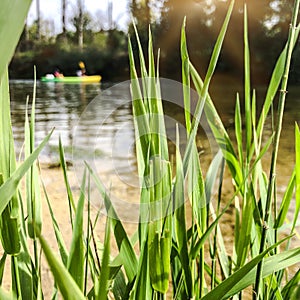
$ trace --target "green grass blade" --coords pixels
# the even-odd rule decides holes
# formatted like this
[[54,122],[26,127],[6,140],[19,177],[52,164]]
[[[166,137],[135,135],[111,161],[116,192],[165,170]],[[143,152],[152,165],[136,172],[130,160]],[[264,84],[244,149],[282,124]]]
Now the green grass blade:
[[259,256],[254,259],[239,270],[229,277],[219,285],[206,295],[203,298],[203,300],[224,299],[230,298],[226,296],[225,296],[233,287],[239,283],[246,274],[256,266],[259,261],[263,258],[266,253],[264,252]]
[[[232,0],[229,5],[225,18],[225,19],[219,33],[217,40],[216,40],[212,54],[208,68],[205,78],[201,95],[200,94],[200,98],[201,100],[205,100],[208,92],[208,88],[217,64],[221,50],[225,36],[230,19],[233,10],[234,4],[234,0]],[[197,107],[196,110],[195,114],[197,115]]]
[[283,224],[286,218],[288,211],[290,207],[291,200],[293,196],[293,190],[294,192],[296,174],[295,171],[294,171],[290,179],[286,190],[283,197],[280,207],[277,219],[276,220],[274,226],[274,228],[280,228]]
[[[20,254],[18,256],[18,268],[20,277],[20,281],[21,291],[23,299],[36,299],[37,295],[41,293],[40,278],[40,270],[34,263],[32,259],[32,254],[29,248],[28,241],[28,237],[25,232],[27,227],[22,223],[21,230],[20,228],[21,234],[20,233],[21,241],[21,245],[22,245]],[[22,199],[20,199],[21,204]],[[40,262],[38,264],[40,267]]]
[[1,238],[3,247],[5,250],[7,254],[15,255],[19,253],[21,249],[20,246],[20,239],[19,234],[18,219],[16,218],[12,218],[11,215],[11,210],[9,206],[7,206],[4,210],[1,216]]
[[42,235],[38,236],[40,243],[53,275],[56,283],[64,299],[71,300],[75,299],[82,300],[86,299],[84,295],[73,278],[68,271],[61,261],[55,256],[53,251],[47,243],[45,239],[44,239]]
[[[141,43],[139,38],[138,31],[134,22],[133,21],[133,25],[135,33],[135,34],[137,41],[139,52],[138,50],[140,60],[141,76],[144,79],[149,77],[147,72],[145,60],[143,53],[143,51]],[[145,87],[144,85],[142,86]],[[144,84],[144,82],[142,83]]]
[[[0,164],[0,170],[1,180],[0,185],[7,181],[16,168],[16,163],[12,130],[10,112],[9,86],[7,70],[0,79],[0,110],[3,117],[0,119],[0,141],[1,139],[0,148],[1,157]],[[20,241],[18,223],[19,214],[18,193],[16,189],[14,194],[9,198],[4,211],[1,215],[1,238],[3,247],[8,254],[16,254],[20,252]]]
[[[141,79],[142,90],[144,99],[145,108],[148,113],[152,111],[149,105],[150,105],[148,97],[149,97],[149,87],[147,81],[148,80],[150,76],[148,74],[147,70],[141,42],[139,38],[139,36],[137,28],[135,23],[133,21],[133,25],[135,33],[137,43],[138,47],[139,60]],[[150,43],[152,43],[153,42],[149,40],[149,48],[150,46],[151,48]],[[150,60],[149,62],[149,66],[151,64]]]
[[85,252],[83,236],[84,232],[83,231],[83,215],[85,195],[84,194],[86,183],[86,170],[83,176],[82,183],[80,189],[80,195],[76,209],[75,221],[74,224],[70,249],[67,266],[69,271],[71,275],[74,279],[80,289],[83,290],[84,280],[84,272]]
[[0,188],[0,213],[2,213],[9,202],[9,201],[13,196],[16,192],[19,183],[23,177],[32,165],[37,158],[39,154],[42,150],[52,135],[53,129],[45,138],[42,142],[36,149],[16,170],[8,180],[4,182],[2,186]]
[[[284,240],[273,245],[257,256],[225,280],[213,290],[203,297],[203,300],[208,300],[221,299],[219,300],[227,299],[232,296],[236,294],[244,288],[253,283],[254,283],[255,279],[253,275],[251,278],[250,284],[247,280],[247,285],[245,285],[245,277],[249,278],[249,273],[251,270],[255,270],[255,268],[260,261],[264,258],[266,254],[283,242]],[[256,274],[252,272],[251,274]],[[273,272],[269,273],[272,274]]]
[[[129,44],[130,62],[132,83],[131,88],[134,111],[133,110],[136,134],[138,134],[138,141],[142,138],[137,148],[141,146],[143,151],[137,150],[137,152],[143,155],[137,155],[144,159],[139,163],[141,171],[145,169],[148,173],[148,167],[147,163],[148,159],[148,151],[150,150],[150,155],[160,155],[165,159],[167,159],[168,155],[167,139],[166,138],[163,114],[162,103],[160,97],[160,89],[159,80],[155,76],[155,67],[151,32],[149,28],[149,43],[148,47],[149,73],[149,77],[147,77],[147,72],[142,70],[142,83],[143,97],[137,80],[133,56],[130,41]],[[139,62],[142,66],[144,63],[144,58]],[[143,53],[140,53],[140,57],[143,57]],[[137,39],[139,34],[136,31]],[[138,51],[142,51],[141,46]],[[142,67],[143,70],[146,66]]]
[[300,209],[300,133],[298,125],[296,123],[295,132],[295,155],[296,153],[295,163],[296,179],[295,183],[296,187],[295,200],[296,200],[294,217],[293,224],[293,229],[295,228],[299,213]]
[[[30,217],[28,220],[28,224],[31,223],[31,228],[34,222],[35,226],[36,224],[36,229],[40,231],[41,231],[42,227],[42,209],[41,202],[42,204],[41,197],[38,172],[38,166],[34,163],[31,168],[31,174],[32,198],[32,205],[33,209],[32,214],[32,221]],[[35,233],[30,237],[35,237]],[[29,235],[30,234],[30,230],[28,230]]]
[[[208,88],[217,64],[223,42],[233,8],[234,2],[235,1],[231,1],[224,21],[216,42],[213,51],[205,78],[204,83],[195,69],[190,62],[190,71],[197,91],[199,95],[199,100],[196,108],[192,126],[192,131],[191,135],[189,139],[186,153],[191,152],[192,147],[196,134],[203,108],[207,111],[208,103]],[[210,103],[210,107],[212,110],[210,115],[206,114],[208,121],[213,122],[214,125],[216,121],[220,119],[215,110],[211,101]],[[186,170],[188,165],[187,160],[188,157],[192,157],[188,154],[185,154],[183,162],[184,169]],[[234,152],[232,145],[231,147],[232,152]],[[221,137],[223,141],[223,131]],[[217,142],[219,137],[215,136],[217,140]],[[224,149],[224,145],[220,148]],[[215,134],[216,131],[212,129]],[[226,145],[227,147],[230,145]]]
[[109,285],[109,263],[110,243],[110,218],[107,218],[106,225],[105,233],[104,248],[102,259],[101,270],[99,282],[98,297],[97,295],[96,300],[107,300],[107,297]]
[[149,256],[151,260],[149,270],[152,287],[158,292],[163,294],[167,292],[169,285],[170,259],[171,253],[171,234],[172,230],[171,223],[171,185],[171,171],[169,162],[162,160],[158,157],[157,157],[150,160],[150,185],[149,189],[151,206],[150,207],[150,217],[148,241],[148,246]]
[[142,94],[139,83],[136,71],[131,43],[129,38],[128,43],[129,59],[130,63],[131,77],[131,90],[133,110],[134,123],[135,131],[135,135],[139,137],[136,146],[137,159],[139,162],[138,167],[139,177],[143,178],[145,170],[148,172],[148,166],[145,164],[148,160],[149,145],[150,133],[150,128],[149,121],[147,117],[146,109],[142,99]]
[[[16,167],[16,163],[14,145],[12,129],[11,121],[10,102],[9,91],[9,87],[8,70],[0,77],[0,110],[3,117],[1,118],[0,123],[0,141],[1,139],[0,148],[1,157],[0,164],[0,172],[3,176],[3,181],[5,181],[9,178]],[[16,205],[16,203],[13,204]],[[15,210],[18,211],[18,209]]]
[[148,70],[149,78],[155,78],[155,68],[154,57],[153,48],[152,35],[150,27],[149,26],[148,34],[149,32],[148,39]]
[[298,285],[291,297],[290,299],[293,300],[298,300],[300,297],[300,289],[299,285]]
[[186,41],[185,26],[186,28],[186,18],[185,18],[182,26],[181,33],[181,50],[182,72],[182,76],[183,92],[184,106],[185,116],[186,128],[187,134],[189,134],[191,130],[191,120],[190,91],[190,79],[189,62],[189,58]]
[[259,169],[261,169],[261,160],[262,158],[265,154],[271,145],[273,141],[274,134],[272,134],[268,140],[266,142],[264,146],[261,151],[257,154],[257,156],[254,161],[250,169],[251,172],[258,164]]
[[63,264],[67,267],[68,256],[68,252],[60,229],[57,221],[54,214],[50,200],[48,196],[48,194],[45,187],[44,182],[42,182],[42,186],[49,210],[52,222],[53,228],[58,246],[61,257]]
[[[299,290],[300,274],[300,270],[298,270],[295,275],[294,275],[292,279],[289,280],[287,284],[286,284],[282,290],[282,294],[284,299],[293,299],[293,295],[294,295],[296,291],[296,294],[298,289],[298,296],[299,294]],[[294,298],[295,300],[298,298]]]
[[0,299],[3,300],[15,300],[15,297],[11,294],[13,293],[9,293],[6,291],[1,287],[0,288]]
[[25,20],[29,10],[32,0],[17,1],[19,0],[4,0],[1,2],[0,21],[0,32],[1,48],[0,71],[0,78],[1,78],[13,55],[18,42],[25,24]]
[[6,259],[7,258],[7,254],[5,252],[1,258],[0,263],[0,286],[2,285],[4,272]]
[[[233,178],[237,184],[239,186],[243,179],[242,172],[237,158],[234,152],[234,149],[227,132],[225,129],[220,117],[216,110],[216,109],[209,95],[207,95],[206,102],[204,108],[205,114],[207,118],[208,122],[216,140],[221,150],[231,172]],[[196,70],[190,62],[190,69],[193,82],[198,93],[200,94],[203,86],[203,82],[201,78]]]
[[72,211],[75,210],[75,204],[72,192],[68,178],[67,173],[67,167],[65,159],[64,149],[61,141],[61,137],[59,137],[59,150],[60,162],[63,172],[64,180],[67,191],[69,208],[69,214],[72,227],[73,227],[73,216]]
[[[296,248],[291,250],[290,250],[268,257],[264,259],[262,273],[262,278],[265,278],[283,269],[285,269],[293,265],[298,263],[300,259],[300,248]],[[256,271],[257,267],[255,267],[247,274],[243,277],[241,281],[234,286],[226,295],[224,299],[230,298],[231,297],[248,286],[254,284],[256,276]],[[268,249],[270,250],[282,242],[281,241]]]
[[250,80],[250,58],[248,38],[248,31],[247,12],[247,8],[245,3],[244,8],[244,65],[245,63],[244,69],[245,83],[244,81],[245,95],[245,107],[246,129],[246,153],[247,163],[249,162],[250,158],[249,159],[249,154],[251,146],[252,132],[251,110],[251,102],[250,85],[251,87]]
[[212,200],[211,198],[212,196],[213,188],[217,178],[218,172],[219,169],[223,159],[222,152],[221,153],[220,149],[214,157],[208,169],[206,174],[205,185],[206,198],[208,203]]
[[[256,92],[257,91],[253,90],[252,99],[251,116],[252,124],[253,138],[253,142],[251,148],[250,150],[249,148],[249,160],[250,162],[253,156],[253,153],[257,154],[259,151],[258,146],[259,140],[257,134],[256,126],[257,118],[256,116],[257,112],[257,105]],[[255,184],[256,186],[257,181],[257,177],[255,177],[257,175],[254,175],[254,180],[253,181]]]
[[91,263],[91,269],[95,269],[96,268],[96,264],[97,258],[95,260],[92,253],[91,243],[91,239],[95,240],[95,236],[93,234],[93,228],[91,222],[91,185],[90,174],[88,174],[87,193],[88,191],[87,198],[87,217],[86,226],[85,247],[85,260],[84,281],[84,287],[83,289],[84,295],[88,295],[87,294],[88,276],[89,264],[89,260]]
[[[130,78],[133,79],[137,79],[138,77],[135,65],[135,61],[133,52],[132,45],[130,38],[128,36],[128,54],[129,58],[130,74]],[[140,94],[141,96],[141,93]]]
[[228,201],[228,202],[225,207],[215,219],[209,226],[205,231],[201,237],[190,251],[190,257],[193,259],[195,259],[201,248],[204,244],[207,239],[212,232],[215,227],[219,225],[219,221],[220,219],[228,209],[231,204],[233,201],[235,196]]
[[[279,148],[279,143],[282,130],[283,119],[287,88],[290,68],[292,55],[295,43],[298,36],[297,31],[297,22],[299,10],[300,2],[299,0],[295,0],[294,5],[292,16],[292,21],[289,30],[287,53],[285,63],[284,73],[282,79],[278,105],[277,121],[276,125],[270,169],[269,182],[266,201],[265,206],[265,213],[263,218],[263,222],[267,225],[269,225],[269,223],[272,205],[274,193],[276,185],[276,167]],[[261,282],[262,261],[258,263],[257,273],[255,287],[255,294],[258,298],[261,290],[260,286]],[[268,226],[262,226],[261,233],[260,252],[263,252],[267,240]]]
[[195,217],[199,232],[204,232],[206,228],[206,205],[207,205],[205,189],[205,185],[200,163],[199,157],[196,145],[194,142],[190,155],[189,164],[187,172],[187,175],[190,179],[188,183],[188,192],[191,199],[193,212]]
[[[267,116],[269,112],[271,106],[273,102],[274,98],[278,91],[279,86],[283,76],[287,51],[287,44],[284,49],[280,55],[277,61],[274,69],[272,75],[268,88],[267,92],[260,117],[258,123],[257,130],[257,134],[260,138],[261,140],[262,136],[262,132],[265,122]],[[296,29],[296,40],[299,33],[300,27],[298,26]],[[295,40],[294,42],[294,47],[295,45]]]
[[[37,285],[39,284],[38,272],[37,274],[38,270],[39,269],[33,268],[33,264],[30,253],[27,248],[22,251],[23,249],[18,256],[18,266],[20,277],[20,282],[21,292],[23,299],[35,299],[34,295],[37,295],[37,291],[41,288]],[[22,245],[24,245],[24,242],[22,242]]]
[[138,262],[133,248],[131,244],[127,234],[113,207],[108,195],[107,194],[104,187],[99,179],[97,175],[91,168],[88,164],[86,164],[89,171],[91,175],[94,180],[99,191],[104,199],[104,201],[108,215],[111,217],[111,223],[113,228],[114,236],[116,240],[119,251],[119,258],[123,266],[124,264],[125,271],[129,282],[134,282],[136,275],[138,266]]
[[186,291],[190,298],[192,298],[193,292],[193,287],[192,276],[190,266],[190,261],[188,252],[188,248],[186,224],[185,196],[184,193],[184,175],[182,161],[179,149],[179,135],[178,124],[176,127],[176,179],[173,190],[174,206],[174,215],[173,220],[174,224],[175,240],[177,244],[181,267],[183,271],[185,279],[185,283]]
[[237,256],[236,267],[238,269],[242,266],[243,266],[247,258],[248,254],[249,247],[251,242],[251,232],[252,224],[253,212],[254,208],[253,207],[253,203],[251,198],[255,196],[252,194],[250,188],[245,194],[244,196],[245,200],[245,206],[243,207],[241,224],[239,238],[236,249]]
[[264,296],[264,298],[268,297],[268,299],[272,299],[273,298],[277,300],[283,300],[281,292],[279,288],[280,285],[276,278],[275,274],[271,274],[270,276],[266,278],[266,282],[267,286],[265,292],[264,292],[266,296]]
[[239,95],[237,94],[235,110],[235,133],[236,137],[237,145],[238,152],[240,165],[244,164],[243,163],[243,147],[242,130],[242,126],[241,113],[240,106]]
[[[126,290],[126,284],[125,277],[122,271],[119,271],[116,276],[113,283],[112,290],[114,297],[114,299],[119,300],[120,300],[124,299],[123,295],[125,294]],[[145,299],[147,299],[146,297]]]
[[154,237],[151,235],[151,243],[149,247],[149,254],[151,258],[150,267],[149,269],[151,282],[153,289],[158,292],[164,294],[166,293],[169,287],[170,258],[171,247],[170,246],[170,233],[164,235],[164,237],[160,237],[160,233],[156,233]]
[[11,256],[11,269],[12,287],[12,293],[18,298],[20,298],[22,294],[21,290],[21,286],[20,277],[18,266],[18,256]]
[[148,173],[147,177],[144,177],[142,182],[142,186],[140,194],[140,202],[143,207],[146,207],[146,209],[140,209],[140,211],[139,220],[140,220],[138,229],[139,239],[139,243],[140,247],[147,242],[148,231],[149,213],[149,209],[148,209],[150,201],[150,194],[148,191],[147,186],[149,183],[149,175]]
[[[26,190],[28,222],[28,233],[31,239],[35,239],[35,232],[34,227],[41,231],[42,224],[41,215],[41,206],[40,191],[38,177],[38,170],[36,164],[33,164],[30,169],[26,176]],[[28,100],[26,104],[25,127],[25,159],[34,151],[35,145],[35,137],[34,139],[35,131],[35,110],[36,88],[36,77],[33,90],[33,96],[30,122],[28,116]]]
[[147,240],[148,234],[148,229],[145,225],[143,228],[146,232],[142,234],[145,238],[142,243],[140,256],[139,258],[137,274],[136,279],[133,286],[131,296],[130,294],[130,299],[134,300],[137,299],[152,299],[153,295],[153,291],[150,280],[150,271],[149,273],[150,258],[148,254],[148,244]]

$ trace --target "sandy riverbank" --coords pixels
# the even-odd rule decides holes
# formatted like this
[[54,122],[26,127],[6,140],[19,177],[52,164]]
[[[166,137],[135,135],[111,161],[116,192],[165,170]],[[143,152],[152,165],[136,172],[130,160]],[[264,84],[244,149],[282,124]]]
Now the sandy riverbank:
[[[53,208],[54,213],[60,228],[68,249],[72,238],[72,233],[69,215],[69,209],[66,188],[64,182],[63,173],[60,167],[54,167],[47,164],[41,164],[41,178],[44,183]],[[119,178],[110,175],[108,180],[113,181],[114,184],[111,192],[115,198],[122,199],[118,212],[129,235],[133,234],[137,228],[137,222],[127,222],[126,219],[134,221],[137,207],[135,206],[139,199],[139,194],[138,189],[122,184]],[[42,232],[52,248],[58,253],[58,250],[50,216],[46,201],[43,195],[43,227]],[[226,232],[225,241],[227,245],[232,242],[234,230],[232,214],[232,210],[228,210],[223,219],[222,231]],[[49,268],[44,260],[42,274],[43,282],[45,289],[45,298],[48,299],[52,293],[53,279]],[[75,200],[77,201],[80,193],[79,181],[73,167],[68,170],[68,177]],[[100,216],[96,230],[96,234],[99,239],[103,241],[105,225],[105,215],[104,211]],[[93,217],[95,217],[99,207],[99,203],[93,203]],[[228,181],[226,190],[227,198],[231,193],[231,182]],[[112,252],[117,253],[115,245],[113,245]],[[187,205],[188,210],[187,215],[191,213],[189,205]],[[85,213],[87,213],[87,204],[85,208]]]
[[[55,216],[66,244],[67,249],[69,249],[71,244],[72,234],[67,193],[62,169],[58,166],[41,163],[40,166],[40,174],[41,179],[45,185],[52,207]],[[43,207],[43,224],[42,233],[50,245],[56,252],[59,255],[57,244],[47,203],[44,195],[42,195]],[[103,241],[105,229],[105,223],[106,217],[105,210],[101,207],[100,202],[93,200],[91,207],[91,218],[94,220],[100,208],[101,213],[94,232],[96,237],[101,241]],[[50,299],[53,289],[53,279],[49,267],[43,257],[42,270],[42,284],[44,285],[45,299]],[[74,167],[70,167],[68,171],[68,178],[73,194],[75,203],[77,203],[80,193],[80,180],[79,176],[74,169]],[[120,185],[120,190],[115,190],[114,192],[126,199],[138,198],[137,190],[128,188],[131,191],[125,191],[123,187]],[[130,235],[136,231],[137,227],[137,223],[124,222],[124,226]],[[111,254],[117,254],[117,249],[114,243],[112,243]],[[84,212],[86,222],[87,216],[87,200]],[[93,190],[94,198],[97,196]]]
[[[69,249],[72,237],[72,232],[69,214],[69,208],[66,188],[64,182],[63,171],[59,166],[47,163],[40,163],[40,177],[44,184],[50,200],[54,214],[59,226],[65,242],[67,249]],[[128,233],[132,235],[137,228],[137,223],[125,220],[133,220],[137,203],[139,198],[139,193],[138,189],[121,183],[118,176],[107,174],[107,182],[112,181],[114,184],[111,191],[115,198],[122,199],[119,209],[119,214]],[[42,191],[43,219],[43,224],[42,233],[51,247],[59,255],[57,244],[47,203],[44,195]],[[224,240],[229,252],[232,253],[232,246],[234,231],[234,223],[233,206],[222,216],[221,229],[224,234]],[[53,291],[53,279],[49,268],[43,257],[42,259],[42,282],[45,299],[50,299]],[[80,192],[80,180],[75,168],[71,166],[68,171],[68,177],[75,201],[77,202]],[[103,209],[99,219],[95,232],[98,239],[103,240],[104,234],[106,216]],[[229,200],[233,194],[233,186],[229,176],[225,176],[223,195],[223,200]],[[100,202],[94,201],[92,207],[92,220],[96,217],[97,212],[101,209]],[[111,251],[116,255],[117,251],[114,244]],[[190,215],[190,208],[187,203],[187,215]],[[87,213],[87,204],[85,207],[85,216]],[[5,288],[9,288],[9,284],[5,284]],[[5,275],[9,278],[9,274]]]

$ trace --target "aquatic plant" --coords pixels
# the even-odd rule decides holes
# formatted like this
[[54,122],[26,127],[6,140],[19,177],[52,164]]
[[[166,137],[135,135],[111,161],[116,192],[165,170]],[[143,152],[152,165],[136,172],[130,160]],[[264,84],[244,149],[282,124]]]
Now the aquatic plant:
[[[158,69],[155,65],[151,35],[149,31],[148,69],[141,45],[139,49],[140,80],[136,70],[134,54],[129,39],[132,103],[136,137],[136,151],[139,175],[141,179],[140,201],[143,205],[137,232],[132,237],[128,235],[112,204],[109,193],[99,179],[96,172],[87,164],[83,177],[78,201],[76,201],[70,186],[62,144],[59,140],[59,153],[68,199],[72,238],[69,249],[67,249],[46,189],[42,186],[51,216],[60,257],[51,248],[43,234],[41,212],[41,195],[37,159],[40,152],[51,136],[51,132],[36,149],[34,141],[34,125],[35,95],[32,100],[30,118],[26,110],[25,135],[25,160],[18,165],[15,156],[10,114],[7,65],[17,43],[30,2],[11,1],[2,3],[2,10],[6,15],[19,14],[6,23],[0,18],[0,37],[6,41],[0,60],[0,101],[1,109],[0,132],[0,187],[1,239],[4,254],[0,260],[0,283],[7,269],[6,260],[11,259],[11,288],[9,292],[0,287],[0,299],[43,299],[40,250],[44,253],[54,278],[53,299],[57,299],[59,291],[64,299],[165,299],[171,295],[175,299],[216,299],[241,298],[247,293],[252,295],[254,299],[297,299],[299,295],[299,271],[293,273],[288,268],[300,261],[300,248],[290,248],[290,242],[296,228],[300,205],[300,133],[297,125],[295,131],[295,168],[279,206],[276,200],[276,165],[292,50],[296,43],[300,27],[296,23],[300,1],[295,1],[294,14],[287,43],[276,64],[260,115],[257,120],[256,93],[251,91],[250,70],[246,6],[244,13],[244,53],[245,57],[244,114],[237,94],[235,114],[235,139],[230,138],[208,93],[210,82],[216,67],[234,4],[232,0],[215,45],[204,81],[189,58],[187,47],[184,22],[181,35],[182,76],[187,144],[183,152],[179,147],[180,139],[178,126],[176,130],[176,151],[174,161],[170,157],[167,140]],[[195,140],[203,111],[221,151],[213,159],[204,177]],[[87,201],[88,210],[86,223],[83,212],[85,201],[90,199],[91,179],[95,182],[103,198],[107,213],[104,243],[98,241],[96,227],[98,216],[92,220],[90,201]],[[232,253],[228,253],[222,230],[222,218],[230,205],[234,205],[235,225]],[[275,131],[267,140],[263,139],[266,119],[278,89],[280,93]],[[223,199],[222,188],[225,163],[234,183],[235,190],[230,198]],[[279,234],[284,224],[294,195],[295,209],[289,233],[284,239]],[[190,87],[193,83],[199,97],[195,111],[191,111]],[[264,170],[262,159],[269,150],[273,154],[268,175]],[[111,238],[115,239],[119,254],[113,256],[110,250]],[[26,195],[19,191],[18,184],[24,176],[26,181]],[[212,193],[212,188],[217,181],[219,187],[216,194]],[[186,210],[185,197],[189,200],[191,211]]]

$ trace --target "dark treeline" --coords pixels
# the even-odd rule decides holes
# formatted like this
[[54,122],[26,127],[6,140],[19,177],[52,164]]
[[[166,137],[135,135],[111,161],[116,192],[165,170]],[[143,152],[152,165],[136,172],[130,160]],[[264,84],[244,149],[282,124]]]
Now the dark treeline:
[[[113,81],[128,78],[129,74],[127,52],[127,33],[117,29],[115,24],[110,24],[110,30],[96,29],[92,26],[95,22],[89,13],[83,10],[78,0],[78,11],[70,20],[76,31],[66,31],[64,12],[63,15],[63,32],[57,36],[38,33],[40,26],[41,19],[30,27],[25,29],[10,67],[11,78],[32,78],[34,64],[37,68],[38,77],[53,71],[57,66],[67,75],[74,75],[78,66],[78,61],[82,60],[86,63],[88,74],[101,74],[105,80]],[[162,76],[176,79],[180,79],[180,41],[181,27],[185,15],[189,54],[194,64],[202,75],[205,73],[214,44],[228,8],[229,0],[142,0],[129,0],[128,5],[134,20],[138,28],[142,45],[146,50],[148,38],[148,28],[150,23],[156,51],[160,47],[160,67]],[[234,11],[230,23],[216,74],[243,79],[243,33],[244,3],[247,3],[249,38],[251,54],[252,82],[263,83],[269,80],[274,65],[287,40],[292,7],[292,2],[287,0],[236,0]],[[300,62],[299,50],[296,50],[292,65],[292,81],[296,82],[299,76]],[[132,24],[129,24],[128,32],[132,39],[133,47],[137,47]]]

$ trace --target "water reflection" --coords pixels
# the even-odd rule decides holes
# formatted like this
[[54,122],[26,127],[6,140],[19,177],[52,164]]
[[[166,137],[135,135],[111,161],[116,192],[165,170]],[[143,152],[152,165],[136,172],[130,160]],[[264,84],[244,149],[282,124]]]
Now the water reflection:
[[[36,105],[36,139],[37,145],[55,126],[55,131],[49,145],[43,153],[43,158],[54,155],[58,141],[58,136],[61,135],[65,148],[71,147],[73,143],[73,130],[86,107],[101,91],[99,84],[62,84],[37,82]],[[125,91],[121,89],[116,93],[116,89],[114,89],[114,95],[103,94],[101,102],[97,107],[88,111],[85,122],[85,129],[80,138],[80,143],[83,149],[95,139],[101,136],[101,141],[99,141],[99,152],[106,152],[106,145],[112,145],[111,139],[121,127],[125,128],[126,123],[131,122],[131,108],[130,103],[121,106],[124,101],[124,97],[129,97],[129,91]],[[33,81],[19,81],[15,80],[10,82],[12,121],[16,144],[16,147],[19,151],[24,141],[24,127],[26,103],[27,96],[29,96],[29,101],[31,104],[33,91]],[[300,120],[300,100],[298,87],[290,87],[286,104],[283,133],[281,146],[290,153],[294,144],[294,124]],[[211,93],[221,117],[229,131],[233,133],[233,128],[235,97],[235,92],[242,89],[236,87],[219,85],[212,89]],[[167,114],[172,117],[182,119],[182,115],[181,111],[173,107],[165,107]],[[257,97],[258,101],[257,106],[259,111],[265,90],[264,86],[257,88]],[[127,137],[132,138],[132,130],[129,132],[124,132],[122,136],[119,136],[120,144],[122,140],[128,143]],[[271,131],[271,119],[266,125]],[[99,124],[101,124],[101,132],[99,132]],[[285,143],[286,139],[290,142]],[[107,115],[110,110],[111,114]],[[181,124],[182,120],[178,120]]]
[[[81,84],[61,84],[37,82],[36,91],[36,131],[35,138],[38,145],[46,135],[54,128],[56,128],[49,143],[46,147],[41,156],[41,160],[50,160],[57,155],[58,136],[60,135],[66,148],[70,148],[73,142],[72,129],[76,124],[83,110],[93,98],[100,93],[100,84],[91,84],[87,85]],[[17,152],[20,150],[24,141],[24,128],[26,104],[26,98],[29,97],[29,103],[32,103],[34,81],[10,81],[11,100],[12,122],[16,145]],[[66,151],[68,156],[70,151]],[[29,104],[29,110],[32,108]]]
[[[136,169],[136,165],[133,124],[129,90],[125,85],[123,89],[106,89],[98,84],[61,84],[37,82],[36,103],[36,144],[40,143],[45,136],[55,127],[54,134],[39,159],[48,162],[58,161],[58,137],[61,136],[67,159],[77,159],[81,161],[91,159],[95,164],[96,170],[105,177],[108,188],[112,182],[116,184],[119,194],[130,194],[130,188],[139,186]],[[294,166],[295,157],[294,150],[294,129],[295,123],[300,121],[300,87],[290,87],[287,99],[279,154],[277,171],[280,175],[278,185],[278,192],[283,191]],[[12,122],[17,152],[19,152],[24,142],[24,130],[26,99],[28,94],[31,104],[33,91],[33,81],[10,81]],[[236,91],[243,92],[241,87],[223,84],[213,86],[210,92],[223,121],[229,132],[230,136],[234,137],[234,110],[236,95]],[[184,124],[183,113],[180,107],[165,104],[167,134],[171,145],[175,140],[175,121]],[[207,158],[211,147],[204,135],[200,136],[199,148],[205,153],[201,154],[202,166],[206,169],[211,157]],[[257,87],[256,91],[257,97],[257,110],[259,111],[266,91],[266,87]],[[265,129],[265,141],[271,136],[272,128],[271,116],[268,118]],[[81,130],[76,132],[76,127],[80,120]],[[265,159],[266,165],[271,161],[267,154]],[[86,110],[91,102],[97,103]],[[182,93],[179,91],[173,91],[175,95]],[[184,139],[184,134],[181,134],[181,139]],[[121,185],[127,186],[122,190]]]

